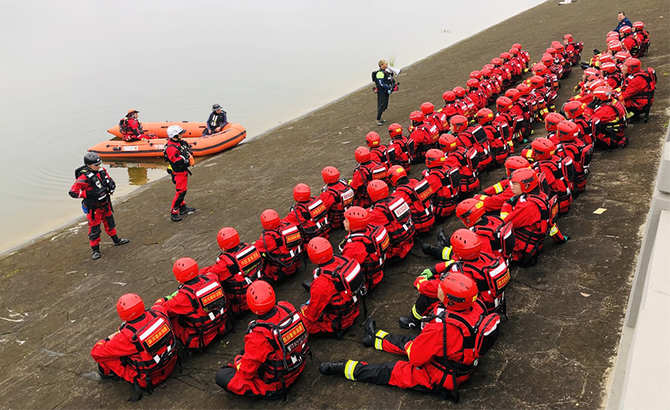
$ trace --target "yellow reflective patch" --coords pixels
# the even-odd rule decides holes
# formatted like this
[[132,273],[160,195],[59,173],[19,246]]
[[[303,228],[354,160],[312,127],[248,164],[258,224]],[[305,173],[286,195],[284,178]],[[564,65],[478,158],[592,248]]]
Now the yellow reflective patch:
[[443,250],[442,255],[442,259],[445,260],[450,260],[452,255],[452,247],[445,247]]
[[555,235],[558,231],[558,229],[555,223],[551,228],[549,232],[550,236],[551,236]]
[[410,354],[411,348],[413,344],[413,342],[409,342],[407,345],[406,350],[406,352],[409,360],[410,357]]
[[510,213],[502,212],[500,214],[500,218],[504,220],[509,214]]
[[383,349],[383,344],[382,344],[384,337],[389,334],[388,333],[382,330],[380,330],[376,333],[375,338],[375,344],[374,349],[382,351]]
[[356,366],[359,362],[358,361],[348,360],[345,366],[345,377],[350,380],[355,381],[354,376],[354,371]]
[[421,320],[422,319],[422,315],[417,312],[415,304],[413,307],[412,305],[412,314],[417,320]]

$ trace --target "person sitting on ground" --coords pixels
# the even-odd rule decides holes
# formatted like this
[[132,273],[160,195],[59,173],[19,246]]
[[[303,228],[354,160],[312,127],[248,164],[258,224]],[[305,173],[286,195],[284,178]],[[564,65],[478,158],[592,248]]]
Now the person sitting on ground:
[[157,138],[157,135],[152,133],[143,133],[142,126],[138,119],[138,111],[134,109],[130,109],[124,118],[121,119],[119,123],[119,129],[122,135],[123,141],[130,142]]
[[228,124],[226,111],[222,110],[221,105],[217,103],[212,106],[212,111],[209,116],[206,123],[206,128],[207,129],[203,130],[202,136],[211,135],[222,131],[224,127]]

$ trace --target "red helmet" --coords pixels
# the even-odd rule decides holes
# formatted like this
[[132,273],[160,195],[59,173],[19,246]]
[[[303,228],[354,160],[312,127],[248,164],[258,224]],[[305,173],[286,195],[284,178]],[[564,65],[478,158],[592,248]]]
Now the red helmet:
[[599,56],[598,61],[601,63],[609,62],[613,62],[613,58],[612,54],[608,53],[606,53]]
[[545,82],[544,78],[537,75],[530,77],[531,89],[536,89],[544,86]]
[[588,86],[589,91],[594,92],[597,88],[607,86],[608,84],[606,80],[602,79],[596,79],[589,83]]
[[600,73],[597,68],[590,67],[586,69],[585,68],[584,73],[587,79],[588,78],[595,75],[595,76],[599,76],[600,74]]
[[505,61],[511,59],[512,55],[508,52],[503,52],[500,54],[500,58]]
[[552,47],[550,47],[545,50],[545,53],[551,54],[553,57],[556,53],[556,49]]
[[519,49],[514,47],[512,47],[509,51],[509,53],[513,56],[517,56],[519,53]]
[[484,203],[480,201],[473,198],[469,198],[462,201],[457,205],[456,210],[456,215],[463,223],[468,228],[472,226],[483,216],[485,212]]
[[[547,53],[546,53],[542,55],[541,60],[540,60],[543,65],[548,66],[552,65],[554,61],[554,57],[551,55]],[[539,65],[540,64],[536,64],[533,68],[533,71],[535,71],[535,66]]]
[[556,47],[562,44],[561,43],[557,41],[552,41],[551,43],[551,47],[555,49],[557,51],[558,51],[560,50]]
[[371,148],[380,146],[381,144],[381,139],[378,133],[373,131],[370,131],[366,136],[366,140],[367,146]]
[[522,193],[527,193],[535,189],[538,185],[538,178],[536,173],[533,169],[529,168],[523,168],[517,170],[513,172],[511,179],[512,183],[519,183],[521,187]]
[[[534,76],[539,76],[547,74],[548,72],[547,66],[541,63],[534,64],[531,70],[536,75]],[[532,77],[531,79],[531,85],[532,83]]]
[[[513,104],[512,100],[505,96],[503,96],[496,99],[496,107],[497,111],[502,112],[507,112],[512,108]],[[518,94],[518,90],[514,90],[517,91]]]
[[522,48],[521,44],[517,43],[516,43],[512,45],[512,48],[517,48],[520,52],[522,49]]
[[607,36],[605,42],[608,44],[613,41],[619,41],[620,38],[618,34],[614,33],[612,34]]
[[325,263],[329,261],[333,258],[333,250],[332,246],[328,240],[322,237],[315,237],[308,242],[307,249],[308,255],[312,263],[319,265]]
[[275,305],[276,299],[273,287],[267,282],[263,280],[257,280],[249,285],[246,292],[246,299],[249,310],[258,315],[262,315],[270,311]]
[[528,168],[531,166],[525,157],[519,156],[511,156],[506,159],[504,164],[508,177],[511,176],[514,171],[518,169]]
[[603,101],[612,99],[611,98],[613,93],[613,90],[608,86],[603,86],[596,88],[594,92],[593,91],[594,98],[596,98]]
[[331,166],[326,166],[322,171],[321,173],[324,183],[328,184],[337,182],[339,180],[340,176],[339,170],[335,167]]
[[355,153],[355,160],[359,163],[365,163],[369,161],[370,161],[370,152],[368,148],[366,147],[360,146],[356,148]]
[[456,95],[458,98],[462,98],[465,96],[466,92],[466,90],[462,87],[458,86],[454,88],[453,91]]
[[490,69],[485,67],[479,72],[481,73],[481,77],[490,78],[492,73]]
[[456,100],[456,94],[452,91],[445,91],[443,95],[443,100],[446,102],[444,103],[452,102]]
[[423,102],[425,103],[421,104],[420,109],[423,114],[426,115],[430,114],[434,112],[434,106],[432,103],[428,102]]
[[530,86],[524,83],[522,83],[517,85],[516,89],[520,92],[521,96],[527,96],[529,95],[531,90]]
[[398,165],[393,165],[389,170],[389,177],[393,186],[397,186],[399,179],[403,177],[407,177],[407,175],[406,171],[402,166]]
[[481,72],[477,70],[470,72],[470,78],[473,79],[480,79],[481,77]]
[[559,122],[557,129],[557,135],[560,141],[573,141],[576,139],[579,132],[579,128],[576,124],[571,121],[565,121]]
[[546,138],[538,138],[533,141],[531,145],[532,149],[532,155],[534,159],[539,160],[550,159],[555,153],[556,149],[556,145],[550,140]]
[[459,115],[453,115],[449,121],[455,132],[460,132],[466,129],[468,124],[468,120],[465,116]]
[[521,94],[519,90],[515,88],[511,88],[505,91],[505,97],[509,98],[513,102],[517,101],[521,96]]
[[552,47],[557,51],[555,52],[559,53],[563,52],[565,48],[564,45],[558,42],[556,42],[556,44]]
[[367,192],[372,202],[376,202],[383,199],[388,197],[389,193],[389,188],[385,181],[377,180],[373,180],[368,183],[367,188]]
[[388,131],[391,138],[396,138],[394,137],[402,136],[403,130],[401,125],[397,123],[393,123],[388,127]]
[[617,69],[615,62],[609,61],[601,64],[601,68],[603,72],[612,73],[614,73]]
[[624,66],[628,67],[627,68],[627,73],[634,73],[640,70],[641,66],[641,62],[639,59],[635,58],[629,58],[624,62]]
[[631,57],[630,53],[629,53],[626,51],[620,51],[615,54],[615,58],[619,61],[622,62]]
[[637,30],[643,30],[644,28],[644,23],[641,21],[637,21],[633,23],[633,28],[635,28]]
[[458,146],[462,145],[461,141],[452,134],[448,133],[439,137],[438,143],[443,152],[447,153],[455,150]]
[[446,159],[444,152],[438,149],[429,149],[426,153],[425,157],[426,159],[426,164],[427,168],[434,168],[443,166]]
[[618,32],[616,31],[612,31],[614,30],[610,31],[607,34],[607,36],[614,35],[618,35]]
[[309,186],[303,183],[299,183],[294,187],[293,192],[293,197],[296,202],[308,202],[311,198],[311,191]]
[[479,80],[472,78],[466,82],[466,86],[470,88],[477,88],[481,85],[480,84]]
[[447,310],[456,311],[463,311],[468,309],[476,302],[479,292],[477,286],[473,279],[461,273],[452,273],[443,278],[439,285],[438,297]]
[[269,230],[277,228],[280,224],[280,218],[278,213],[273,209],[267,209],[262,212],[260,218],[261,224],[263,228]]
[[582,114],[586,106],[585,104],[579,101],[571,101],[567,103],[563,108],[567,118],[569,119],[573,119],[577,117]]
[[502,59],[500,58],[493,58],[490,63],[497,67],[502,65]]
[[478,258],[480,254],[482,243],[478,235],[468,229],[461,228],[455,231],[450,240],[454,254],[461,259],[470,260]]
[[564,36],[564,40],[568,42],[573,42],[574,40],[572,35],[570,34],[565,34]]
[[178,282],[183,283],[188,281],[192,279],[197,276],[199,270],[197,262],[191,258],[185,257],[177,260],[173,265],[173,273]]
[[121,320],[126,321],[130,321],[135,319],[139,317],[144,314],[145,308],[143,301],[137,294],[132,293],[128,293],[121,296],[118,300],[116,306],[117,312]]
[[479,124],[482,125],[492,121],[494,117],[493,113],[490,109],[486,108],[481,108],[476,114],[476,118]]
[[418,123],[423,122],[425,118],[424,114],[420,111],[414,111],[410,113],[409,119],[414,123]]
[[370,218],[368,211],[364,208],[357,206],[352,206],[344,212],[344,217],[348,222],[350,231],[359,231],[364,230],[367,228]]
[[566,119],[561,115],[561,114],[553,112],[546,114],[545,121],[545,127],[548,132],[552,132],[556,131],[557,124]]
[[231,249],[239,245],[240,241],[239,234],[234,228],[230,227],[224,227],[218,232],[217,237],[217,241],[220,248],[224,251]]
[[624,26],[619,29],[619,33],[624,34],[631,34],[632,32],[632,28],[629,26]]

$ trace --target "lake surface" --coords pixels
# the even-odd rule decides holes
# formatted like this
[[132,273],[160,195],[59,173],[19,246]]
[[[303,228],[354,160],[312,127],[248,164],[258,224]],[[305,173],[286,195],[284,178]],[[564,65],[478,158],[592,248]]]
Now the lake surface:
[[[205,122],[213,103],[219,102],[227,112],[229,120],[244,125],[251,140],[271,128],[309,112],[370,83],[370,75],[380,58],[390,59],[400,69],[537,4],[540,0],[479,1],[474,3],[442,1],[347,1],[327,2],[300,0],[239,2],[222,0],[176,1],[155,1],[38,0],[17,2],[3,1],[0,19],[0,48],[3,54],[0,69],[3,157],[0,163],[0,254],[81,215],[80,203],[67,195],[86,149],[112,136],[106,133],[131,108],[140,110],[140,121],[183,120]],[[133,162],[104,162],[117,184],[116,199],[146,183],[166,176],[162,160]],[[154,211],[169,213],[169,203]],[[376,109],[371,106],[371,125]],[[122,234],[123,220],[118,223]]]

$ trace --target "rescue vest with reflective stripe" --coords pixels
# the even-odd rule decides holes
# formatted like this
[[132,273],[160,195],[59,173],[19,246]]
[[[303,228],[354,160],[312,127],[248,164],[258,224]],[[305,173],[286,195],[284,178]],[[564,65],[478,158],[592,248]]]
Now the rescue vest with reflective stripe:
[[[272,230],[264,230],[262,236],[268,260],[284,267],[291,266],[300,255],[303,239],[297,226],[291,224],[287,222],[282,222],[279,227]],[[267,248],[266,235],[274,242],[275,248],[271,250]]]
[[[339,317],[345,317],[359,307],[361,300],[366,292],[365,281],[365,276],[359,263],[355,260],[343,257],[338,255],[334,255],[334,259],[338,262],[338,266],[332,269],[317,268],[314,273],[315,278],[322,275],[331,280],[336,290],[337,294],[332,297],[330,302],[324,309],[324,313],[328,313],[336,315]],[[336,332],[340,329],[334,329]]]
[[328,222],[328,210],[322,200],[318,198],[313,198],[308,202],[302,202],[296,203],[292,209],[303,217],[298,219],[304,220],[300,223],[299,227],[305,239],[309,239],[327,234],[330,230],[330,226]]
[[411,211],[409,206],[402,197],[393,195],[393,196],[380,200],[372,205],[372,209],[379,209],[385,216],[389,223],[385,227],[389,235],[392,246],[396,246],[412,238],[415,232],[415,228],[411,216]]
[[185,283],[180,286],[179,291],[185,293],[188,297],[192,307],[192,311],[186,314],[179,315],[178,321],[185,327],[197,329],[200,334],[219,326],[226,321],[228,315],[225,295],[219,282],[202,275],[198,275],[196,283]]
[[135,346],[139,353],[123,358],[127,361],[135,368],[138,374],[137,378],[147,378],[150,374],[163,368],[177,352],[176,347],[176,340],[168,318],[163,314],[148,308],[139,320],[135,321],[126,322],[121,326],[120,330],[126,329],[130,330],[132,334],[131,341]]

